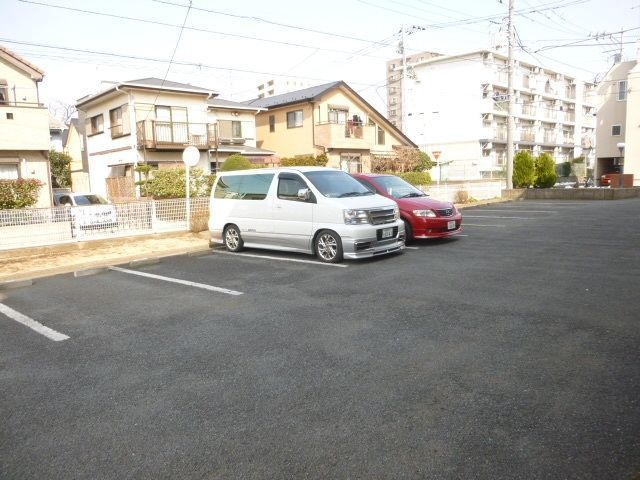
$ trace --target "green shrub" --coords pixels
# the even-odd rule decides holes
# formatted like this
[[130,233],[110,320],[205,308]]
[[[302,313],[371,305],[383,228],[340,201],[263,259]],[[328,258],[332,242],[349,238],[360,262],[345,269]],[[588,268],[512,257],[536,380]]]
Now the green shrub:
[[[149,179],[144,186],[147,195],[157,199],[170,198],[186,198],[185,168],[178,168],[153,170],[153,178]],[[205,196],[210,192],[212,182],[209,175],[205,175],[201,168],[190,168],[190,197]]]
[[530,152],[526,150],[520,150],[514,155],[513,174],[513,186],[516,188],[525,188],[529,187],[534,183],[535,175],[534,161]]
[[430,158],[428,154],[422,151],[418,151],[416,155],[417,155],[417,160],[413,170],[417,172],[422,172],[426,170],[430,170],[433,166],[433,163]]
[[284,158],[281,159],[281,166],[289,167],[296,166],[325,166],[328,162],[328,158],[326,154],[316,155],[309,155]]
[[31,207],[37,203],[40,189],[44,184],[36,179],[18,179],[16,180],[0,180],[0,209],[14,209]]
[[413,185],[427,185],[431,183],[431,178],[429,172],[416,172],[410,171],[412,172],[396,173],[394,174],[403,179],[409,183]]
[[555,170],[555,160],[547,153],[542,153],[535,159],[535,180],[534,185],[539,188],[547,188],[551,187],[556,183],[557,177]]
[[233,154],[225,160],[220,168],[221,171],[226,171],[245,170],[253,168],[251,162],[245,157],[239,154]]
[[563,177],[567,177],[571,175],[571,171],[572,163],[568,161],[567,162],[563,162],[555,165],[555,170],[557,175]]
[[68,154],[50,150],[49,153],[49,157],[51,173],[52,188],[67,188],[71,187],[71,163],[72,159]]

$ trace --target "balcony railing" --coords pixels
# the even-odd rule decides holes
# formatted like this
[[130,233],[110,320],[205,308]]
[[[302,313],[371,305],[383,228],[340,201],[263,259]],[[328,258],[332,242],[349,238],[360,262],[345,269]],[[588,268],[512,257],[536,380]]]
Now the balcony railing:
[[528,130],[524,130],[520,132],[520,139],[521,141],[534,142],[536,137],[535,132]]
[[172,122],[152,120],[137,121],[137,140],[138,146],[153,149],[178,149],[190,145],[205,149],[216,146],[215,128],[215,124],[178,122]]
[[321,123],[316,125],[316,143],[324,146],[328,148],[370,148],[376,145],[377,142],[375,126],[350,123]]
[[544,117],[550,119],[556,119],[557,115],[557,111],[553,108],[543,108],[542,111]]
[[533,116],[537,115],[536,114],[536,106],[531,104],[523,104],[522,107],[522,115]]
[[557,139],[557,136],[555,131],[551,131],[545,130],[544,135],[544,143],[550,144],[555,144]]

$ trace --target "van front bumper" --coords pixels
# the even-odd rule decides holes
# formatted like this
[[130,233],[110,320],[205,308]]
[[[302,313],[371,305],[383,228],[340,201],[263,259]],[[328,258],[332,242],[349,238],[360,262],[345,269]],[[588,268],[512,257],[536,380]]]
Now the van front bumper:
[[[346,235],[342,235],[343,250],[344,258],[349,259],[358,259],[388,254],[404,250],[405,246],[405,234],[403,222],[396,223],[377,226],[371,226],[365,229],[360,228],[354,229]],[[392,229],[392,236],[387,238],[382,238],[382,231],[389,228]]]

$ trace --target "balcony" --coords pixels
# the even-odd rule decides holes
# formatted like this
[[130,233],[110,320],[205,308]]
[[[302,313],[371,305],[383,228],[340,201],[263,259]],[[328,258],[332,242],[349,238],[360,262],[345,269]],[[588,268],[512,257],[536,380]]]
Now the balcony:
[[137,145],[144,148],[162,150],[173,150],[182,149],[190,144],[200,149],[206,149],[215,147],[216,141],[214,124],[158,121],[156,120],[145,120],[137,122]]
[[317,144],[329,148],[342,148],[369,149],[376,145],[376,126],[338,123],[322,123],[316,125],[315,135]]
[[557,117],[557,111],[553,108],[543,108],[542,111],[543,117],[549,119],[554,119],[554,121]]
[[535,105],[526,103],[522,105],[522,115],[528,116],[535,117],[536,115],[537,110]]
[[557,135],[555,131],[553,130],[545,130],[544,133],[544,143],[549,144],[555,144],[557,139]]
[[535,142],[535,138],[536,136],[534,131],[530,130],[522,130],[520,133],[520,141],[529,142]]

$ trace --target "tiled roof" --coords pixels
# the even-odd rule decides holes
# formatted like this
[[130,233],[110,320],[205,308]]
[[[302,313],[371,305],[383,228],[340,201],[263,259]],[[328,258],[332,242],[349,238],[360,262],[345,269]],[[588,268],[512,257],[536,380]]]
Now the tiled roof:
[[344,83],[345,82],[340,81],[333,82],[287,93],[264,98],[258,98],[244,102],[247,105],[265,108],[280,106],[312,100],[320,96],[326,92]]

